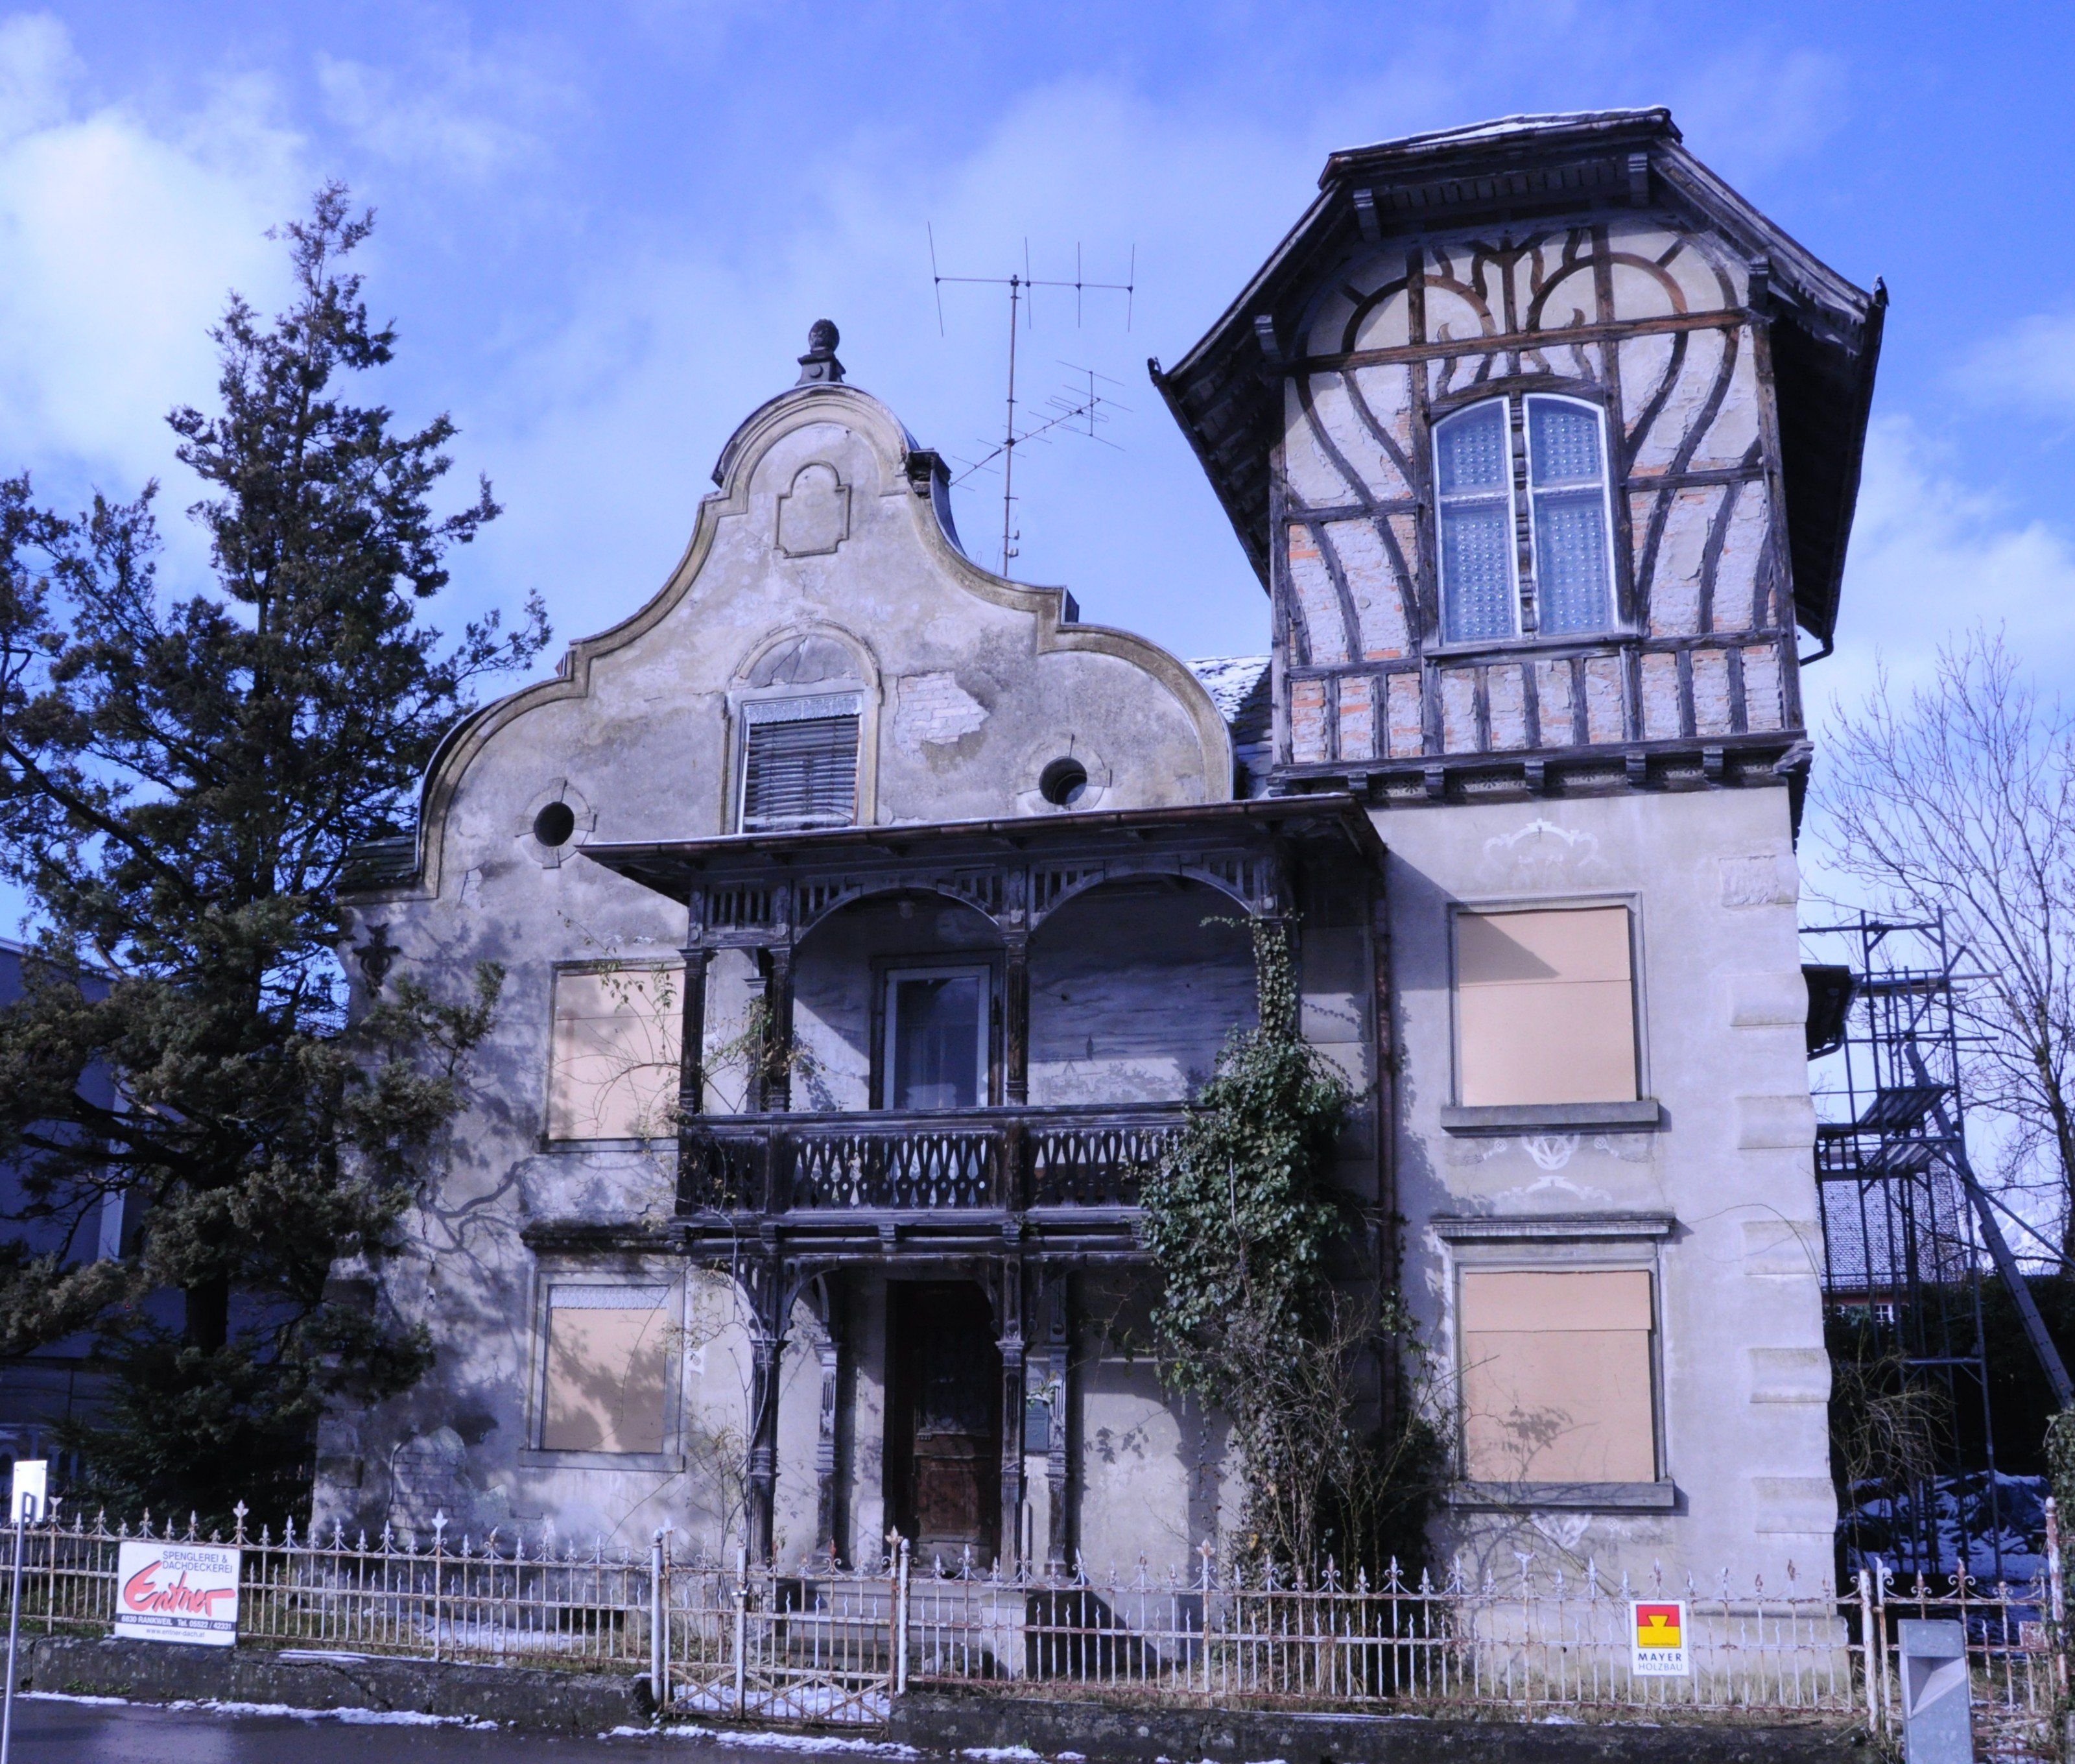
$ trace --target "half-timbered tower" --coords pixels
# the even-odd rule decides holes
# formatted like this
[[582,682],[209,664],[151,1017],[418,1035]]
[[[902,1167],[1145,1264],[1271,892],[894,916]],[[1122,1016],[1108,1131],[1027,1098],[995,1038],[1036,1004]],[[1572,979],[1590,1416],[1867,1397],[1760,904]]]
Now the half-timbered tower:
[[486,959],[507,969],[499,1021],[443,1176],[369,1296],[433,1331],[441,1362],[416,1391],[325,1429],[319,1514],[682,1532],[783,1561],[872,1556],[895,1530],[933,1552],[1013,1564],[1143,1559],[1178,1567],[1230,1517],[1218,1435],[1124,1347],[1148,1289],[1136,1183],[1253,1001],[1246,915],[1294,926],[1304,1028],[1360,1092],[1338,1178],[1397,1256],[1423,1334],[1418,1393],[1450,1441],[1450,1530],[1466,1545],[1519,1537],[1609,1563],[1816,1568],[1832,1529],[1793,843],[1804,768],[1796,643],[1829,644],[1881,312],[1700,167],[1662,111],[1514,121],[1333,155],[1312,208],[1208,335],[1158,382],[1267,589],[1268,656],[1190,664],[972,563],[957,541],[942,463],[842,374],[833,326],[818,326],[797,384],[752,414],[727,445],[684,558],[646,607],[455,731],[430,769],[416,832],[361,855],[351,963],[365,988],[397,971],[448,985]]
[[1196,449],[1270,596],[1272,750],[1253,787],[1281,800],[1353,792],[1388,846],[1393,1204],[1405,1223],[1406,1280],[1425,1318],[1464,1530],[1523,1523],[1601,1560],[1638,1551],[1690,1564],[1828,1563],[1833,1523],[1803,987],[1796,950],[1794,832],[1807,765],[1796,646],[1830,647],[1885,296],[1856,289],[1750,208],[1685,151],[1667,114],[1658,110],[1517,119],[1332,155],[1312,207],[1201,343],[1157,381]]

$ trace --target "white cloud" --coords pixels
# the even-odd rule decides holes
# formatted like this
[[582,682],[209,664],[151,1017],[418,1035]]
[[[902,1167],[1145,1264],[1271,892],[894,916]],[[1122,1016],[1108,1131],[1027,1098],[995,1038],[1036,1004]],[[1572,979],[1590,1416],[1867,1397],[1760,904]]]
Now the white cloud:
[[1979,402],[2028,411],[2035,414],[2064,419],[2075,414],[2075,313],[2028,315],[1979,344],[1952,377],[1956,387]]
[[1861,494],[1850,545],[1836,656],[1804,674],[1804,695],[1813,727],[1829,706],[1855,704],[1871,687],[1880,665],[1903,689],[1926,677],[1940,640],[1978,621],[2006,629],[2015,652],[2034,659],[2048,686],[2075,684],[2052,675],[2075,656],[2075,546],[2068,535],[2037,518],[2026,518],[2001,498],[1971,487],[1958,474],[1949,458],[1905,417],[1878,418],[1870,429]]
[[267,89],[251,81],[217,88],[201,110],[168,129],[118,106],[83,111],[72,100],[72,53],[61,29],[46,19],[0,23],[0,88],[9,118],[27,120],[0,143],[0,459],[76,476],[114,475],[108,489],[126,491],[167,466],[170,449],[159,418],[176,402],[205,402],[215,379],[208,329],[234,285],[264,298],[279,280],[278,251],[263,238],[267,226],[300,205],[298,141],[275,122]]
[[1809,155],[1842,126],[1847,114],[1846,68],[1836,57],[1804,48],[1782,54],[1769,46],[1754,45],[1720,56],[1678,78],[1671,94],[1675,118],[1692,150],[1732,179],[1762,177]]
[[487,54],[444,50],[420,54],[404,72],[321,54],[317,58],[317,81],[325,114],[357,147],[391,164],[417,167],[455,180],[479,181],[539,159],[543,146],[531,119],[564,107],[567,96],[523,56],[507,50]]
[[[1140,285],[1129,331],[1120,298],[1090,294],[1076,329],[1071,292],[1041,289],[1036,327],[1021,334],[1021,398],[1041,404],[1077,362],[1113,376],[1129,411],[1108,433],[1124,452],[1064,437],[1019,461],[1022,579],[1071,585],[1091,619],[1126,624],[1193,653],[1266,646],[1265,599],[1144,366],[1148,354],[1177,358],[1220,309],[1300,209],[1318,151],[1228,116],[1178,114],[1107,81],[1072,80],[1026,94],[963,159],[927,163],[870,137],[826,148],[801,185],[819,193],[766,255],[723,258],[699,239],[621,234],[606,241],[569,316],[549,339],[517,350],[457,403],[469,462],[487,464],[510,511],[462,565],[470,592],[503,601],[534,584],[547,593],[561,636],[575,638],[624,615],[661,585],[690,534],[712,463],[729,433],[754,408],[789,384],[811,321],[835,318],[851,381],[884,398],[924,444],[968,458],[984,450],[1001,421],[1006,290],[947,287],[938,333],[925,228],[933,222],[942,268],[992,275],[1031,264],[1040,276],[1071,275],[1077,242],[1090,280],[1120,280],[1135,245]],[[991,568],[999,556],[998,478],[957,492],[957,516],[970,550]]]
[[80,70],[63,24],[48,14],[24,14],[0,19],[0,141],[6,141],[58,119],[64,113],[68,89]]

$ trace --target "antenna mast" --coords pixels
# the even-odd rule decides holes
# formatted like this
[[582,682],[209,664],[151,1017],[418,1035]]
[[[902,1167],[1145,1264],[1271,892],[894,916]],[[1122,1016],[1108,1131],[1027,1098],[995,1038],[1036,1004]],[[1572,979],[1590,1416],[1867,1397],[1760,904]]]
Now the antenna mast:
[[1097,391],[1094,382],[1101,376],[1085,369],[1090,382],[1085,396],[1069,406],[1056,397],[1050,401],[1056,414],[1036,427],[1019,431],[1017,420],[1017,330],[1020,319],[1025,329],[1034,327],[1034,290],[1040,286],[1075,290],[1076,296],[1076,325],[1080,324],[1084,292],[1122,292],[1127,295],[1127,330],[1130,328],[1135,300],[1135,243],[1132,248],[1127,280],[1120,284],[1087,280],[1082,272],[1080,246],[1076,247],[1076,275],[1071,280],[1036,279],[1031,273],[1026,239],[1024,271],[1002,278],[942,275],[938,269],[932,225],[929,230],[932,275],[942,334],[945,329],[941,288],[946,284],[1004,287],[1008,290],[1009,338],[1005,423],[1001,441],[992,451],[962,472],[955,482],[989,466],[996,457],[1002,461],[1003,504],[1000,574],[1006,577],[1017,551],[1013,474],[1016,449],[1070,421],[1086,417],[1091,437],[1107,408],[1127,408]]

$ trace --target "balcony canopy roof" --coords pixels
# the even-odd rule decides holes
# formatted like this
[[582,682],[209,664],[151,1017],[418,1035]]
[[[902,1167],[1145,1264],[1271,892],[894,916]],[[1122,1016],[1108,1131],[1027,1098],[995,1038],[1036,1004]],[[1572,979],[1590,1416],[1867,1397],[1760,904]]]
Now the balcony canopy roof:
[[1059,862],[1083,856],[1185,855],[1222,847],[1263,849],[1285,840],[1330,840],[1362,860],[1380,866],[1385,848],[1364,808],[1349,794],[1323,794],[1130,810],[1078,812],[917,825],[851,826],[655,843],[594,843],[581,847],[584,857],[681,903],[690,904],[695,890],[735,881],[771,881],[789,875],[903,870],[920,864],[955,864],[967,868]]

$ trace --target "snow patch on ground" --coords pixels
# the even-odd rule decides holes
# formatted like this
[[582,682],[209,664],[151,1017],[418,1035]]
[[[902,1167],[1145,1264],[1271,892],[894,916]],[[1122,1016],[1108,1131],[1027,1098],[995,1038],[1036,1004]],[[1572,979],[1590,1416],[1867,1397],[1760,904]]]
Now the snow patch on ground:
[[471,1719],[462,1716],[439,1716],[417,1712],[351,1708],[321,1709],[284,1705],[208,1700],[180,1700],[163,1705],[171,1710],[197,1710],[209,1713],[234,1716],[271,1716],[300,1721],[335,1721],[343,1725],[458,1728],[473,1731],[495,1731],[499,1725],[494,1721]]
[[656,1728],[619,1726],[599,1737],[607,1738],[659,1737],[760,1750],[814,1754],[837,1754],[913,1760],[922,1755],[913,1748],[897,1744],[832,1736],[710,1729],[686,1724]]
[[115,1696],[81,1695],[65,1693],[27,1692],[19,1693],[22,1700],[50,1701],[90,1706],[129,1706],[130,1699]]

